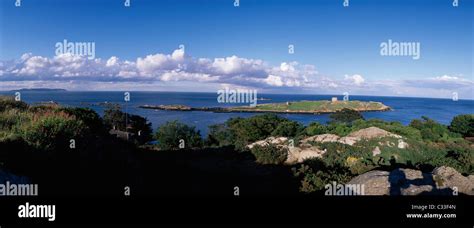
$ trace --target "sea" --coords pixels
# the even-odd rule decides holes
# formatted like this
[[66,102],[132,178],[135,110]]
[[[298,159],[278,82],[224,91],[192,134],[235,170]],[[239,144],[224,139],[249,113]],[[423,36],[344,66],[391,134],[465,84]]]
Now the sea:
[[[172,111],[145,109],[139,108],[140,105],[168,105],[179,104],[194,107],[224,107],[249,105],[241,103],[218,103],[218,93],[176,92],[130,92],[130,100],[125,102],[125,92],[73,91],[21,91],[21,100],[31,104],[53,101],[63,106],[80,107],[88,107],[103,115],[107,103],[116,103],[121,105],[123,111],[145,117],[151,122],[154,130],[168,121],[177,120],[189,125],[194,126],[200,131],[201,135],[206,136],[210,125],[223,123],[230,118],[237,117],[250,117],[259,114],[255,113],[217,113],[197,111]],[[354,96],[349,96],[349,100],[370,101],[380,102],[391,107],[392,111],[380,112],[362,112],[363,116],[367,119],[381,119],[387,121],[397,121],[407,125],[411,120],[426,116],[443,124],[449,125],[454,116],[462,114],[474,114],[474,100],[461,100],[426,98],[392,97],[380,96]],[[344,98],[340,95],[299,95],[277,94],[258,94],[258,104],[307,100],[329,100],[333,97]],[[329,114],[278,114],[281,116],[301,123],[306,125],[312,122],[326,123],[329,119]],[[0,95],[14,95],[16,91],[3,91]]]

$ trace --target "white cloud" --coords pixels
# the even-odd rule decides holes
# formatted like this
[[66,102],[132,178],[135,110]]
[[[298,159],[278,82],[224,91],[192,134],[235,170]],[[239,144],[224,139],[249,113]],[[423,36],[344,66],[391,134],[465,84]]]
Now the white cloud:
[[352,83],[357,86],[358,86],[362,85],[365,81],[365,80],[362,76],[358,74],[355,74],[351,76],[347,75],[344,76],[345,80],[346,80]]
[[117,57],[113,56],[107,60],[106,65],[108,67],[112,67],[117,65],[119,60]]
[[272,75],[270,75],[264,80],[268,85],[275,86],[276,86],[280,87],[284,85],[284,84],[281,77]]
[[167,90],[171,88],[194,91],[203,89],[216,88],[220,85],[230,85],[234,87],[251,88],[257,88],[264,91],[280,92],[341,94],[346,91],[352,94],[385,95],[422,96],[441,97],[448,96],[454,91],[459,93],[461,97],[473,97],[474,82],[461,76],[443,75],[424,79],[402,80],[366,80],[361,74],[345,75],[341,78],[325,76],[320,74],[314,65],[308,65],[293,61],[271,65],[263,60],[242,58],[234,55],[220,58],[194,58],[186,54],[183,49],[178,49],[169,54],[157,53],[138,58],[134,61],[120,60],[116,55],[104,60],[99,58],[90,60],[85,57],[77,56],[67,53],[51,58],[25,53],[18,60],[8,61],[0,61],[0,81],[4,90],[20,86],[58,87],[53,85],[68,86],[64,88],[73,89],[87,85],[87,89],[125,88],[127,84],[135,88]]

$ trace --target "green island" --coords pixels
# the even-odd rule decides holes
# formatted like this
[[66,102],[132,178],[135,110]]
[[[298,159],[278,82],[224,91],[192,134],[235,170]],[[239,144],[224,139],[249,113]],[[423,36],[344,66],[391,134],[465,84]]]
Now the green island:
[[309,101],[301,101],[281,103],[275,103],[259,104],[255,106],[222,107],[202,107],[198,108],[181,105],[160,105],[156,106],[152,105],[143,105],[139,108],[164,110],[173,111],[199,111],[222,112],[248,112],[271,113],[283,113],[306,114],[314,114],[333,113],[345,109],[349,109],[361,112],[374,111],[388,111],[392,109],[380,102],[375,102],[371,101],[367,102],[363,101],[331,101],[325,100]]

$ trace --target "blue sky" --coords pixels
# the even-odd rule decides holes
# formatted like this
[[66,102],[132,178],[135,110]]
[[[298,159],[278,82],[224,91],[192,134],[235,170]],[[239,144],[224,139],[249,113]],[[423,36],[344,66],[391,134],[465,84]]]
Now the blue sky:
[[[22,7],[15,7],[14,0],[2,0],[0,4],[0,81],[4,90],[18,87],[55,86],[78,90],[104,90],[129,89],[144,90],[213,91],[222,86],[257,88],[265,92],[316,93],[341,93],[347,91],[353,94],[448,97],[455,91],[463,98],[473,98],[473,1],[459,0],[459,7],[452,7],[452,0],[349,0],[349,7],[342,7],[343,0],[272,0],[240,0],[240,7],[234,7],[234,0],[171,0],[167,1],[131,0],[131,7],[124,7],[122,0],[70,0],[22,0]],[[69,56],[55,57],[55,44],[65,39],[72,42],[95,42],[95,61],[91,63]],[[414,60],[408,56],[380,56],[380,44],[390,39],[399,42],[420,42],[420,60]],[[175,52],[180,44],[186,45],[184,53]],[[294,45],[294,54],[287,53],[289,44]],[[68,65],[58,70],[58,64]],[[210,60],[204,64],[199,59]]]

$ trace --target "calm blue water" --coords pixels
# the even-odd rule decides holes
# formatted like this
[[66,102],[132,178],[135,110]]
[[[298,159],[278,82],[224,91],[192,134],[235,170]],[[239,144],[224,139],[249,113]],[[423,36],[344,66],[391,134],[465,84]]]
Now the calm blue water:
[[[167,92],[131,92],[131,101],[125,105],[123,92],[84,92],[60,91],[56,92],[42,91],[21,91],[22,100],[30,104],[53,100],[64,106],[90,107],[102,115],[105,107],[96,104],[103,102],[122,103],[124,111],[146,117],[153,125],[153,129],[168,121],[177,120],[196,127],[203,135],[207,134],[209,125],[221,123],[232,117],[249,117],[257,114],[251,113],[223,113],[201,112],[196,111],[188,112],[153,110],[137,108],[141,105],[181,104],[193,107],[213,107],[239,105],[245,104],[217,104],[217,93],[189,93]],[[388,121],[399,121],[407,125],[412,119],[419,118],[424,115],[444,124],[449,124],[453,117],[460,114],[474,114],[474,100],[462,100],[454,101],[447,99],[413,98],[393,97],[351,96],[350,100],[373,101],[379,101],[393,108],[393,111],[385,112],[368,112],[362,113],[366,119],[376,118]],[[330,100],[332,95],[294,95],[272,94],[259,94],[258,98],[268,98],[272,100],[258,101],[258,103],[267,103],[306,100]],[[306,124],[315,121],[324,123],[329,119],[327,114],[319,115],[282,114],[280,116]],[[15,92],[0,92],[3,95],[13,95]],[[342,95],[337,97],[342,100]]]

